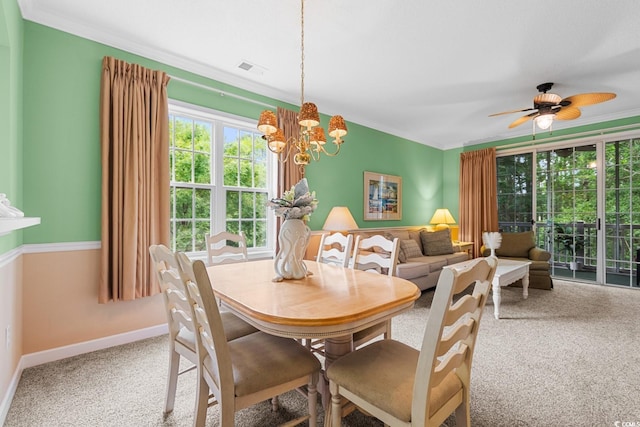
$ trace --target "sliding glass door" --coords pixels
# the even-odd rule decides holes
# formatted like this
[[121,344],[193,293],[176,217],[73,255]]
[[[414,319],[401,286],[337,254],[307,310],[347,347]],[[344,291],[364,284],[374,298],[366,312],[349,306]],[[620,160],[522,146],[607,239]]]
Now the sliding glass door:
[[497,161],[499,226],[504,231],[522,231],[534,228],[538,245],[551,253],[552,276],[622,286],[639,287],[640,245],[640,138],[631,138],[612,141],[599,141],[547,149],[531,149],[525,152],[499,155]]

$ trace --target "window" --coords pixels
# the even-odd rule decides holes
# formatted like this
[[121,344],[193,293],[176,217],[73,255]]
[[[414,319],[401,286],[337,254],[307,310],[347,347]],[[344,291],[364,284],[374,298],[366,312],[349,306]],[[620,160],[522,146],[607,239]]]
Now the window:
[[245,119],[232,117],[208,110],[171,101],[169,110],[171,214],[171,248],[175,251],[194,253],[206,251],[205,234],[226,231],[234,233],[244,232],[249,252],[268,251],[274,247],[271,230],[272,225],[267,216],[266,201],[273,192],[275,164],[271,156],[267,156],[266,142],[255,128],[255,123]]

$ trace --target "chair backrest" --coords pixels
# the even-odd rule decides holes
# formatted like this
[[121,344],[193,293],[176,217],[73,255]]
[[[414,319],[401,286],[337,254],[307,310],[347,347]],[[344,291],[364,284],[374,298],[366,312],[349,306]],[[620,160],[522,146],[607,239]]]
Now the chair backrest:
[[323,233],[321,238],[316,259],[317,262],[333,264],[348,268],[353,246],[353,235],[349,234],[345,236],[341,233],[332,233],[334,234]]
[[195,332],[195,325],[193,320],[192,309],[187,297],[187,291],[184,285],[183,271],[177,259],[175,254],[163,245],[152,245],[149,249],[150,254],[162,292],[166,308],[169,331],[172,339],[175,339],[183,326],[192,332]]
[[208,365],[213,371],[207,369],[207,373],[218,387],[210,387],[218,402],[222,401],[224,392],[227,401],[233,399],[235,394],[231,358],[220,313],[209,277],[205,265],[201,260],[192,261],[183,253],[178,253],[177,257],[185,275],[188,297],[193,307],[196,326],[196,337],[197,351],[200,367],[207,354],[211,359],[212,363]]
[[231,263],[248,261],[246,239],[243,233],[235,234],[224,231],[216,234],[206,234],[206,241],[209,265]]
[[[464,268],[447,267],[442,270],[437,284],[426,327],[417,367],[413,393],[412,410],[412,425],[427,425],[426,420],[434,420],[436,425],[440,425],[451,413],[452,407],[446,404],[441,408],[433,408],[428,402],[432,402],[434,389],[445,382],[460,382],[463,387],[463,393],[469,393],[472,358],[482,313],[491,285],[497,264],[496,258],[479,258],[466,264]],[[458,420],[458,425],[467,425],[464,420]]]
[[351,262],[351,268],[381,273],[384,268],[389,276],[394,276],[398,259],[399,245],[399,239],[395,237],[392,241],[387,239],[381,235],[374,235],[367,238],[362,238],[361,236],[357,236],[355,241],[353,255]]

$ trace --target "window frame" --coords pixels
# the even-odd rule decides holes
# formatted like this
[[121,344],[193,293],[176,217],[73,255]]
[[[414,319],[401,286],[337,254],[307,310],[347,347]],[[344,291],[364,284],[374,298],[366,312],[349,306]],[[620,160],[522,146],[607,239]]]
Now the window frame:
[[[187,187],[192,189],[205,188],[211,190],[209,223],[211,233],[217,233],[226,230],[226,191],[236,191],[255,192],[261,189],[256,187],[224,186],[224,127],[228,126],[259,135],[257,120],[235,115],[169,98],[169,116],[174,115],[186,117],[197,121],[211,123],[211,130],[210,157],[211,161],[210,168],[211,175],[209,184],[191,182]],[[247,247],[249,259],[257,259],[273,257],[276,241],[275,230],[276,224],[274,216],[266,210],[266,247]],[[277,159],[266,149],[266,156],[267,171],[266,182],[267,199],[273,198],[276,191],[277,177]],[[207,255],[206,251],[189,251],[185,253],[192,259],[206,259]],[[172,176],[170,176],[170,189],[180,188],[181,182],[174,181]],[[171,228],[175,220],[174,213],[170,211]],[[173,236],[170,245],[174,246]],[[172,142],[170,141],[169,146],[171,151]],[[195,215],[189,220],[194,221]]]

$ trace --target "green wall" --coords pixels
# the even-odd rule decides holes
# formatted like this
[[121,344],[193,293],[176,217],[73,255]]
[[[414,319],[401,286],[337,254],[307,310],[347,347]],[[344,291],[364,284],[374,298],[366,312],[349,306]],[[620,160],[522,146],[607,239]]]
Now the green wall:
[[[24,231],[24,243],[44,243],[100,240],[100,197],[101,185],[99,127],[99,92],[102,58],[107,55],[165,71],[169,74],[274,105],[280,105],[294,109],[298,107],[257,95],[116,49],[25,20],[24,28],[24,140],[24,208],[29,215],[42,217],[41,225]],[[348,122],[349,131],[339,156],[332,158],[324,157],[306,169],[311,189],[315,190],[320,203],[310,222],[311,229],[320,229],[332,205],[348,205],[360,227],[372,227],[426,224],[434,210],[442,204],[443,151]],[[363,221],[363,174],[364,170],[403,176],[403,217],[401,221]],[[248,102],[218,95],[178,81],[169,83],[169,97],[254,119],[258,117],[262,107]],[[328,119],[323,115],[324,126]]]
[[[17,4],[15,0],[1,0],[0,5],[0,193],[5,193],[14,206],[22,208],[24,200],[22,186],[22,153],[21,149],[22,133],[22,84],[23,22]],[[0,254],[4,253],[21,245],[23,235],[23,231],[16,231],[0,237]]]

